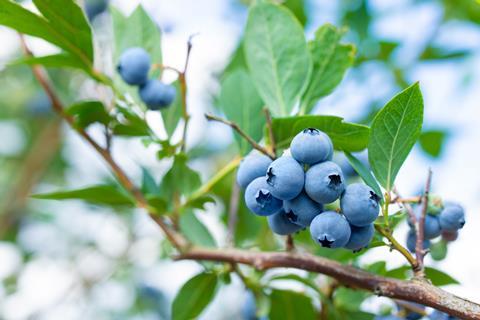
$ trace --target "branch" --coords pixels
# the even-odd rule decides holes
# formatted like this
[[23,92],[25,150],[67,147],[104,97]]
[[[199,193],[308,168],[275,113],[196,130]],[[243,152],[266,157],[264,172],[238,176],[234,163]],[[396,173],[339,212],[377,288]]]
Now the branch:
[[424,257],[426,253],[423,247],[424,235],[425,218],[427,213],[429,197],[430,187],[431,186],[432,172],[429,168],[426,184],[424,193],[422,199],[423,205],[421,214],[416,231],[417,232],[416,237],[416,247],[417,267],[414,272],[420,276],[424,276]]
[[260,145],[243,131],[236,123],[230,121],[213,115],[207,114],[205,114],[206,119],[209,121],[215,121],[220,122],[229,126],[234,130],[242,137],[255,149],[268,156],[272,159],[276,158],[275,154],[269,150],[268,150]]
[[184,124],[181,143],[181,151],[184,152],[186,148],[186,140],[188,124],[190,119],[190,115],[188,114],[187,105],[187,90],[186,75],[189,63],[192,46],[192,39],[194,35],[191,35],[187,43],[187,52],[183,71],[179,73],[179,79],[182,98],[182,116],[184,120]]
[[325,258],[303,253],[273,252],[257,252],[234,249],[207,249],[195,247],[178,256],[175,260],[196,260],[246,264],[254,267],[259,270],[263,270],[275,268],[294,268],[324,274],[335,279],[343,285],[357,289],[367,290],[377,295],[419,303],[464,319],[480,319],[480,305],[453,295],[434,286],[426,281],[417,279],[406,281],[381,276]]
[[[121,184],[134,198],[138,207],[146,209],[153,220],[157,223],[171,243],[180,251],[188,246],[187,240],[180,234],[171,229],[152,207],[148,203],[141,192],[135,186],[120,166],[117,164],[108,150],[101,147],[85,130],[74,125],[74,119],[69,115],[65,113],[63,105],[55,93],[53,87],[51,86],[46,73],[44,69],[38,65],[32,65],[31,67],[35,77],[51,101],[53,110],[58,114],[88,143],[93,147],[109,166],[111,170]],[[22,35],[20,37],[24,51],[27,56],[33,56],[26,44]]]

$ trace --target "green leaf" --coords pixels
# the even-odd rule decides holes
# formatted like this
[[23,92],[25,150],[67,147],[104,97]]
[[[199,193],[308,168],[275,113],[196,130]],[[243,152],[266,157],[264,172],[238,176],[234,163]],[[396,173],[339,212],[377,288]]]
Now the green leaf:
[[373,172],[382,186],[389,192],[392,188],[397,174],[401,167],[420,135],[423,118],[423,98],[417,82],[397,95],[390,101],[385,106],[375,117],[372,123],[368,148],[369,161]]
[[358,159],[350,153],[348,152],[344,152],[349,162],[354,169],[364,181],[367,185],[371,187],[377,195],[383,199],[383,196],[379,185],[375,178],[372,174],[370,170]]
[[172,316],[173,320],[188,320],[197,318],[213,299],[216,293],[218,281],[216,275],[211,273],[200,273],[186,282],[179,291],[174,300],[172,306]]
[[175,156],[173,164],[171,168],[164,177],[160,188],[162,197],[168,201],[173,202],[177,198],[183,195],[188,196],[201,185],[201,180],[199,174],[187,166],[187,160],[186,155],[180,154]]
[[83,12],[79,5],[74,0],[33,0],[34,4],[48,21],[53,28],[58,31],[69,44],[69,48],[64,48],[68,51],[79,57],[82,61],[92,63],[94,55],[93,52],[93,45],[91,29]]
[[119,121],[112,126],[112,131],[114,135],[127,136],[149,136],[150,132],[149,126],[144,119],[131,110],[123,107],[117,106],[116,109],[120,114],[122,118],[117,120]]
[[436,261],[440,261],[446,258],[447,252],[448,251],[446,242],[442,240],[439,241],[434,243],[429,248],[432,259]]
[[32,195],[33,198],[39,199],[60,200],[73,199],[82,200],[96,205],[117,206],[133,206],[135,201],[123,190],[119,187],[115,185],[96,185],[80,189],[65,191],[61,191],[49,193]]
[[411,272],[411,266],[407,265],[403,265],[405,266],[398,267],[390,270],[385,273],[385,276],[388,277],[405,280],[406,279],[409,277],[409,273]]
[[355,48],[353,45],[340,43],[341,38],[345,31],[337,29],[332,25],[326,24],[316,31],[314,40],[309,42],[309,48],[312,56],[313,64],[312,76],[309,84],[302,97],[301,107],[302,113],[310,113],[319,99],[330,94],[341,81],[346,71],[353,63],[355,55]]
[[351,289],[340,287],[335,291],[334,302],[335,307],[342,310],[352,311],[359,311],[361,305],[366,298],[370,296],[370,294],[364,291]]
[[252,78],[261,97],[273,114],[285,116],[289,114],[305,89],[311,73],[311,57],[306,44],[303,29],[292,13],[283,7],[265,2],[254,5],[250,10],[245,33],[244,46],[246,59]]
[[370,130],[367,126],[351,123],[343,122],[343,118],[334,116],[305,115],[296,117],[276,118],[272,119],[272,125],[275,139],[278,148],[287,148],[294,136],[298,134],[302,130],[306,128],[316,128],[326,133],[332,139],[335,149],[351,152],[356,152],[365,149],[368,143],[368,139]]
[[429,267],[425,267],[425,273],[427,277],[431,280],[433,285],[437,286],[441,286],[453,284],[460,284],[457,280],[442,271]]
[[307,277],[303,277],[296,274],[287,274],[285,275],[278,275],[272,276],[269,280],[269,282],[285,280],[290,280],[295,281],[301,283],[310,288],[316,292],[321,292],[319,289],[318,285],[312,280],[311,280]]
[[[256,90],[248,73],[242,69],[238,69],[224,77],[222,82],[219,103],[223,111],[228,119],[238,124],[240,128],[257,142],[262,138],[262,130],[266,119],[262,115],[263,102]],[[243,138],[234,132],[236,142],[238,143],[241,154],[247,154],[251,149],[251,145]]]
[[304,0],[287,0],[282,3],[282,4],[292,12],[298,20],[302,26],[306,26],[305,25],[307,21],[307,16],[305,10],[305,5]]
[[301,319],[303,320],[316,319],[316,313],[310,298],[303,294],[297,292],[285,290],[273,290],[270,296],[271,302],[269,317],[270,320],[292,320]]
[[66,113],[74,117],[75,125],[80,128],[85,128],[94,123],[100,123],[106,125],[108,125],[111,119],[112,119],[108,113],[105,109],[104,105],[99,101],[84,101],[75,104],[66,109]]
[[38,15],[9,0],[0,0],[0,25],[4,25],[25,34],[43,39],[67,51],[79,59],[79,63],[83,65],[86,70],[90,70],[93,62],[93,48],[90,28],[79,6],[73,0],[38,0],[34,1],[44,17]]
[[11,65],[18,65],[22,64],[31,65],[43,65],[44,67],[55,68],[65,67],[79,69],[84,69],[85,66],[74,56],[69,53],[60,53],[56,54],[38,57],[24,57],[13,61],[8,64]]
[[142,167],[142,185],[141,187],[142,193],[147,194],[157,195],[160,193],[160,189],[155,179],[151,174],[146,168]]
[[216,242],[215,240],[205,225],[196,217],[195,213],[191,210],[187,210],[187,212],[183,213],[180,217],[179,225],[182,233],[186,236],[188,240],[192,242],[193,244],[208,247],[216,247]]
[[179,121],[182,116],[182,104],[183,104],[180,85],[178,80],[171,84],[176,88],[176,97],[173,103],[168,107],[160,110],[165,128],[166,132],[167,132],[168,136],[172,136],[177,126]]
[[[118,10],[111,6],[111,13],[113,25],[115,50],[113,56],[114,63],[117,64],[120,56],[126,49],[133,47],[140,47],[146,50],[150,55],[152,64],[162,64],[161,37],[161,31],[157,25],[146,12],[140,4],[130,16],[126,17]],[[137,104],[143,104],[138,95],[138,88],[127,85],[121,78],[117,72],[114,77],[115,85],[123,91],[128,92]]]
[[424,151],[429,155],[436,158],[440,157],[443,149],[444,143],[448,135],[447,131],[441,130],[430,130],[428,131],[423,131],[420,136],[419,141],[421,147],[423,151]]

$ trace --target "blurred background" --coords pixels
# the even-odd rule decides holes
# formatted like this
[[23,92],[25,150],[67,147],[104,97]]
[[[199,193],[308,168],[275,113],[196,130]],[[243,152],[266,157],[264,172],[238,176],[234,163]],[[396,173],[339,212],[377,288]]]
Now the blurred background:
[[[93,207],[77,201],[55,202],[30,199],[29,194],[64,188],[76,188],[112,179],[106,167],[90,148],[58,120],[49,109],[49,102],[34,80],[29,68],[7,65],[21,54],[19,39],[14,31],[0,27],[0,192],[0,319],[169,319],[169,305],[179,287],[201,268],[194,262],[171,262],[165,259],[171,251],[157,227],[144,213]],[[326,22],[349,28],[344,41],[357,45],[357,61],[335,92],[318,104],[315,113],[338,115],[352,122],[369,123],[375,112],[396,93],[415,81],[420,81],[425,101],[425,122],[422,137],[399,174],[397,185],[403,195],[416,195],[423,187],[429,166],[433,171],[433,193],[461,203],[466,207],[467,223],[458,240],[449,246],[447,259],[437,262],[427,257],[427,263],[447,272],[462,283],[446,290],[480,302],[480,255],[477,249],[480,200],[480,131],[478,127],[480,112],[480,2],[475,0],[388,0],[341,0],[288,0],[297,16],[305,26],[309,40],[318,26]],[[189,151],[210,155],[192,162],[204,179],[216,171],[217,154],[232,147],[233,137],[228,127],[213,123],[207,124],[202,114],[215,109],[215,97],[219,89],[219,78],[237,49],[246,20],[248,1],[232,0],[144,0],[113,0],[109,3],[128,15],[140,2],[162,30],[164,64],[180,68],[184,62],[188,37],[195,34],[188,78],[189,92],[188,100],[192,121],[188,139]],[[121,139],[115,143],[114,155],[136,181],[140,180],[143,167],[147,167],[160,180],[170,163],[158,162],[155,152],[136,139]],[[114,63],[109,60],[111,21],[108,12],[102,12],[102,1],[87,1],[96,39],[98,66],[108,74],[114,74]],[[203,315],[203,319],[241,319],[242,302],[245,296],[241,282],[234,278],[232,285],[225,287]],[[64,101],[105,95],[102,90],[71,71],[52,70],[51,75]],[[226,233],[218,223],[226,208],[209,205],[208,213],[196,215],[207,226],[219,244],[225,243]],[[390,268],[404,263],[399,255],[377,247],[361,257],[363,263],[385,259]],[[35,54],[47,54],[57,50],[40,39],[26,38]],[[385,300],[374,298],[363,305],[366,310],[375,311]],[[157,113],[150,113],[147,118],[154,128],[159,121]],[[403,225],[396,234],[403,241],[407,228]]]

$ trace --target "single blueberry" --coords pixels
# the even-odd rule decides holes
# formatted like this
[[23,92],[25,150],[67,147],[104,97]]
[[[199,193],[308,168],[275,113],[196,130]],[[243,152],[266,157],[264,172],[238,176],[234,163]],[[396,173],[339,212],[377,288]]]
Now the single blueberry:
[[[410,252],[415,252],[416,248],[416,234],[414,230],[410,230],[408,233],[407,238],[407,242],[406,242],[408,250],[412,251]],[[423,244],[423,249],[427,249],[429,248],[431,244],[430,240],[426,239],[424,239]]]
[[264,155],[257,152],[252,152],[243,159],[240,164],[237,173],[237,182],[240,187],[244,189],[248,186],[248,184],[258,177],[265,176],[267,171],[268,166],[273,162],[269,157]]
[[333,155],[333,145],[331,139],[323,132],[314,128],[307,128],[298,133],[293,139],[290,146],[290,150],[292,157],[296,159],[298,162],[306,164],[313,164],[329,160],[331,160]]
[[351,225],[351,235],[348,242],[345,246],[345,248],[355,251],[358,251],[362,249],[367,247],[370,243],[374,235],[374,224],[370,224],[362,227],[358,227]]
[[348,185],[340,200],[340,204],[342,212],[350,223],[351,224],[357,226],[365,226],[374,222],[379,213],[379,204],[380,198],[370,187],[362,183],[356,183]]
[[457,320],[458,318],[449,315],[438,310],[434,310],[428,317],[428,319],[433,320]]
[[151,110],[157,110],[171,105],[175,98],[176,94],[176,90],[174,86],[165,84],[157,79],[151,79],[144,84],[139,87],[139,94],[141,99],[147,106]]
[[450,230],[443,230],[441,233],[442,239],[448,242],[452,242],[456,240],[457,240],[458,236],[458,230],[448,231]]
[[[440,222],[438,216],[432,215],[427,213],[425,217],[424,228],[424,237],[427,239],[433,239],[439,236],[440,236],[441,232]],[[423,206],[417,206],[414,211],[417,221],[418,222],[422,214],[423,208]],[[414,226],[409,216],[408,221],[409,226],[413,228]]]
[[307,170],[305,177],[305,190],[309,197],[316,201],[316,202],[324,204],[333,202],[338,199],[345,189],[344,178],[343,174],[339,166],[333,162],[327,161],[312,166]]
[[267,183],[265,177],[259,177],[254,180],[247,186],[244,197],[245,197],[245,202],[248,208],[254,213],[261,216],[266,216],[274,214],[278,212],[282,207],[283,202],[272,195],[270,191],[270,187]]
[[109,0],[86,0],[84,3],[85,11],[89,20],[91,21],[97,16],[102,13],[107,9]]
[[350,226],[344,217],[339,213],[332,211],[327,211],[315,217],[311,223],[310,228],[311,237],[323,247],[330,248],[337,248],[345,246],[350,238],[351,232]]
[[403,320],[403,319],[394,315],[387,315],[383,316],[375,316],[374,320]]
[[453,203],[446,203],[444,208],[441,212],[439,216],[440,225],[443,230],[454,231],[463,228],[465,222],[465,218],[464,209],[459,204]]
[[150,55],[142,48],[138,47],[132,47],[124,51],[120,57],[119,62],[117,69],[123,80],[127,83],[131,85],[144,85],[147,81],[151,63]]
[[284,200],[290,200],[298,196],[304,187],[305,175],[303,168],[295,159],[289,156],[282,156],[271,163],[267,170],[266,176],[268,185],[270,185],[272,194],[279,199]]
[[304,228],[299,225],[292,222],[288,217],[287,213],[283,210],[275,214],[268,216],[267,219],[270,229],[275,233],[281,235],[286,235],[294,233]]
[[241,308],[242,315],[244,320],[257,320],[256,311],[257,307],[256,306],[256,302],[254,294],[250,291],[247,291],[243,305],[242,310]]
[[308,227],[313,219],[319,214],[323,211],[323,206],[320,204],[312,200],[305,192],[301,192],[298,196],[293,199],[284,202],[284,209],[287,215],[291,222],[295,223],[303,227]]

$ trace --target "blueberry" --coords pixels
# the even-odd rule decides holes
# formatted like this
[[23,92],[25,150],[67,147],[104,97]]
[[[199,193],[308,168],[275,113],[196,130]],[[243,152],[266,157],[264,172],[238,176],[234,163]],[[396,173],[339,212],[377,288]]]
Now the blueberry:
[[341,197],[340,204],[342,212],[350,223],[351,224],[357,226],[365,226],[374,222],[379,213],[379,196],[368,186],[362,183],[349,184]]
[[[410,230],[408,233],[407,238],[407,247],[411,252],[415,252],[416,246],[416,234],[414,230]],[[427,249],[429,248],[431,244],[430,240],[426,239],[424,239],[423,244],[423,249]]]
[[433,320],[455,320],[459,318],[457,318],[449,315],[440,311],[436,310],[434,310],[428,317],[428,319]]
[[373,237],[374,233],[374,227],[373,223],[363,227],[358,227],[351,225],[351,235],[348,242],[345,246],[345,248],[355,251],[361,250],[363,248],[367,247],[370,243]]
[[439,216],[440,225],[443,230],[454,231],[463,228],[465,221],[464,211],[462,207],[455,203],[447,203],[442,211]]
[[[424,237],[427,239],[433,239],[441,235],[441,229],[439,219],[436,215],[426,214],[425,218],[424,229]],[[422,214],[423,206],[417,206],[415,210],[415,214],[418,222]],[[410,218],[408,220],[410,227],[413,227],[413,224]]]
[[421,304],[411,302],[403,301],[401,307],[403,309],[406,311],[405,320],[419,320],[423,318],[423,314],[425,314],[425,306]]
[[375,316],[374,320],[401,320],[403,319],[394,315],[386,315],[384,316]]
[[303,168],[296,160],[288,156],[282,156],[271,163],[267,170],[266,176],[267,178],[267,183],[270,185],[272,194],[276,197],[283,200],[290,200],[298,196],[304,187],[305,175]]
[[448,242],[452,242],[456,240],[458,237],[458,230],[451,231],[445,230],[441,232],[442,239],[443,239]]
[[169,106],[174,101],[176,94],[176,89],[171,85],[164,84],[160,80],[156,79],[151,79],[139,87],[139,94],[141,99],[147,106],[151,110],[157,110]]
[[276,198],[272,195],[270,191],[270,186],[266,182],[265,177],[259,177],[252,181],[247,187],[245,193],[245,202],[248,208],[254,213],[261,216],[266,216],[274,214],[278,212],[282,207],[282,201]]
[[322,247],[331,248],[337,248],[345,246],[350,238],[351,232],[350,226],[344,217],[339,213],[332,211],[327,211],[314,218],[310,226],[310,232],[313,239],[319,243]]
[[124,51],[120,57],[119,62],[117,69],[123,80],[127,83],[131,85],[141,85],[147,82],[149,70],[150,70],[151,60],[149,55],[143,48],[137,47],[132,47]]
[[108,0],[86,0],[84,5],[85,7],[85,11],[89,20],[91,21],[98,15],[102,13],[107,9],[108,5]]
[[243,159],[240,164],[237,173],[237,182],[240,187],[245,188],[256,178],[263,176],[265,176],[268,167],[272,161],[269,157],[262,154],[256,152],[252,152]]
[[287,213],[282,210],[282,211],[267,217],[268,223],[271,230],[275,233],[281,235],[286,235],[294,233],[304,228],[299,225],[292,222],[288,217]]
[[247,292],[242,309],[242,315],[244,320],[255,320],[257,319],[256,314],[256,304],[255,297],[252,292],[248,291]]
[[331,139],[323,132],[314,128],[307,128],[297,134],[291,142],[290,149],[293,158],[294,158],[301,163],[308,164],[313,164],[329,160],[331,160],[333,155],[333,145]]
[[325,204],[326,203],[330,203],[338,199],[345,189],[344,178],[343,174],[339,166],[333,162],[327,161],[312,166],[306,173],[305,178],[305,190],[309,197],[319,203]]
[[323,211],[323,206],[309,198],[305,192],[303,192],[293,199],[284,202],[284,209],[290,221],[303,227],[308,227],[313,219],[319,214]]

